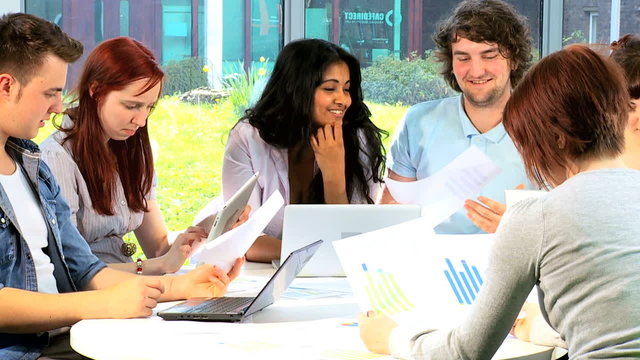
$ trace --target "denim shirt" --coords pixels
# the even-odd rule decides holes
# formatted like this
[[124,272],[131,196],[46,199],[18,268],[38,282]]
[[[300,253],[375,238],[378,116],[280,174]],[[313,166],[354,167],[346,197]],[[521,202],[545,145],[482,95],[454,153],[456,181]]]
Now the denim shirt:
[[[38,146],[31,141],[9,138],[5,148],[27,178],[42,207],[43,215],[48,226],[48,247],[42,249],[50,258],[54,266],[54,276],[60,293],[84,290],[93,277],[106,265],[93,255],[87,243],[70,220],[70,210],[62,196],[59,187],[47,165],[41,161]],[[13,208],[4,189],[0,186],[0,290],[5,287],[33,291],[37,291],[36,271],[31,254],[19,227]],[[0,359],[37,359],[48,342],[48,332],[36,334],[14,334],[0,333]]]

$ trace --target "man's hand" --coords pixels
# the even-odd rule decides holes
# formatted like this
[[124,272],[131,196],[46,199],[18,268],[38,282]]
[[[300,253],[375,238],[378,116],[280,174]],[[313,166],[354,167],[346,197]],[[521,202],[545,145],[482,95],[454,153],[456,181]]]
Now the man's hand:
[[124,318],[147,317],[151,315],[161,296],[164,291],[164,287],[161,281],[157,278],[140,276],[136,276],[101,291],[103,295],[100,299],[104,307],[101,311],[100,318]]
[[[464,207],[467,211],[467,216],[474,224],[487,233],[495,233],[503,215],[506,210],[506,205],[480,195],[477,202],[469,199],[465,201]],[[520,184],[515,188],[520,190],[524,189],[524,185]]]
[[360,330],[360,334],[361,338],[368,349],[373,352],[383,354],[390,354],[390,350],[389,339],[391,332],[398,325],[392,319],[385,315],[377,315],[372,311],[370,311],[365,314],[359,314],[358,319]]

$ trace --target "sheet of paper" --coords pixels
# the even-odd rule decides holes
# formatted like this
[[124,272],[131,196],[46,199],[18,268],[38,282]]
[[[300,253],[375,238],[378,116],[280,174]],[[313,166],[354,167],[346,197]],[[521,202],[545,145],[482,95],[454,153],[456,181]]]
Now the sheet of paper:
[[334,290],[317,289],[311,288],[297,287],[289,286],[282,296],[285,298],[299,300],[316,299],[332,297],[344,297],[351,296],[351,292],[338,291]]
[[405,317],[423,321],[423,326],[438,328],[450,326],[461,320],[475,300],[484,280],[484,272],[488,263],[489,252],[493,241],[493,235],[436,235],[417,220],[333,242],[354,294],[362,311],[375,310],[391,316],[402,322]]
[[423,206],[423,215],[435,226],[451,216],[463,206],[466,199],[473,197],[502,170],[477,147],[471,146],[446,166],[431,176],[427,178],[412,182],[401,182],[386,178],[385,182],[391,194],[397,202],[408,204],[417,204]]
[[212,241],[204,245],[192,256],[191,261],[198,264],[205,263],[215,265],[226,271],[230,270],[235,260],[245,254],[256,239],[283,205],[284,201],[280,193],[276,190],[259,209],[254,212],[245,223],[221,235]]
[[505,192],[506,207],[509,208],[518,202],[525,199],[531,198],[535,198],[547,193],[547,191],[541,190],[528,190],[506,189]]

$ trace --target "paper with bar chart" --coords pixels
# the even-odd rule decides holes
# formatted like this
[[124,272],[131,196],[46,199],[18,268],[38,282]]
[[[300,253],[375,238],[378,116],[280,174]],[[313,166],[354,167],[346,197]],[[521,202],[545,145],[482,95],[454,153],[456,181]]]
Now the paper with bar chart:
[[357,298],[362,311],[373,310],[395,317],[401,317],[408,313],[428,320],[430,325],[436,327],[450,326],[454,322],[460,321],[477,297],[484,281],[484,271],[487,267],[489,253],[493,240],[493,235],[436,235],[429,229],[422,228],[419,219],[395,226],[333,242],[352,289]]

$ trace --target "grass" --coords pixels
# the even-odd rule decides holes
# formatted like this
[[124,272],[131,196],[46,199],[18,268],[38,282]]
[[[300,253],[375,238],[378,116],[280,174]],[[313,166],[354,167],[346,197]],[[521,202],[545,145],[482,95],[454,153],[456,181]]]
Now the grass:
[[372,114],[372,121],[380,128],[388,131],[389,135],[386,139],[383,139],[383,143],[388,154],[389,147],[393,138],[393,135],[397,125],[404,115],[408,108],[407,106],[401,105],[389,105],[383,104],[367,103],[368,106]]
[[[232,104],[226,100],[214,105],[193,105],[179,102],[176,97],[163,97],[149,120],[148,124],[153,146],[158,183],[156,196],[169,229],[174,231],[184,229],[190,225],[197,212],[221,192],[221,178],[222,162],[227,135],[237,120]],[[390,135],[384,142],[387,149],[392,138],[392,132],[408,107],[396,105],[384,105],[369,103],[369,107],[373,115],[372,120],[381,128],[389,131]],[[55,130],[50,121],[34,140],[39,143]]]

